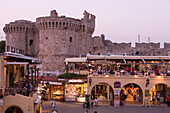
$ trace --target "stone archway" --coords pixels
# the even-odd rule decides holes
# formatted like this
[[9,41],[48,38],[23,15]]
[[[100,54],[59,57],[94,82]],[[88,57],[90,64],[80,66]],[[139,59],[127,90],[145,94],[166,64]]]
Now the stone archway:
[[102,82],[95,84],[91,90],[91,99],[93,100],[94,99],[98,99],[98,103],[103,104],[109,104],[111,103],[109,102],[114,100],[114,91],[112,87],[112,86],[107,83],[103,82]]
[[[168,84],[162,83],[158,83],[154,85],[150,90],[150,98],[151,104],[158,104],[165,103],[167,95],[170,95],[170,86],[166,85]],[[157,96],[158,94],[160,97],[160,98],[158,101]],[[161,102],[158,102],[159,101]]]
[[127,83],[129,84],[125,84],[122,88],[120,92],[120,99],[122,103],[123,104],[127,104],[125,105],[130,104],[142,104],[143,102],[143,90],[142,89],[138,84],[134,83]]
[[23,113],[22,109],[16,106],[12,106],[8,108],[5,112],[6,113]]

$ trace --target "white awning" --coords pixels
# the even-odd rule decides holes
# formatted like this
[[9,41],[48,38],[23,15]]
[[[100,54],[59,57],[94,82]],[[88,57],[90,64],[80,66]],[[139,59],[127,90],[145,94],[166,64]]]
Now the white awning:
[[82,57],[84,58],[80,57],[76,57],[78,58],[67,58],[66,57],[65,62],[87,62],[87,57]]
[[37,58],[26,56],[22,54],[13,53],[9,52],[4,52],[4,54],[3,52],[4,56],[6,56],[18,58],[29,60],[32,60],[32,63],[35,62],[41,63],[43,61]]
[[62,85],[62,83],[58,82],[49,82],[49,84],[56,85]]

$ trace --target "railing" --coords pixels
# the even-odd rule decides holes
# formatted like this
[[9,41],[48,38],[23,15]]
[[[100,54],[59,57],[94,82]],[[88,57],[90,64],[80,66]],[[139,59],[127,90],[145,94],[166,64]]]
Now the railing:
[[15,53],[24,54],[24,50],[13,47],[9,46],[6,46],[6,50],[4,51],[9,52]]
[[[27,95],[27,88],[6,88],[4,94],[4,96],[9,96],[10,95],[14,96],[15,94],[19,94],[24,96],[32,96],[33,93],[36,93],[35,89],[34,91],[30,90],[29,91]],[[28,95],[28,94],[29,94],[30,95]]]
[[83,74],[88,74],[89,71],[87,70],[69,70],[68,73]]
[[20,94],[26,96],[26,90],[28,89],[24,88],[6,88],[5,91],[4,95],[6,96],[11,95]]
[[94,76],[98,77],[96,76],[101,77],[123,77],[128,78],[128,77],[132,78],[135,77],[133,78],[143,77],[147,77],[154,78],[158,77],[158,78],[162,77],[166,78],[169,77],[170,79],[170,74],[161,74],[157,75],[153,73],[148,74],[150,73],[143,73],[145,74],[140,73],[132,74],[128,72],[123,73],[121,72],[107,73],[103,73],[93,72],[89,72],[88,76],[89,75],[90,76]]

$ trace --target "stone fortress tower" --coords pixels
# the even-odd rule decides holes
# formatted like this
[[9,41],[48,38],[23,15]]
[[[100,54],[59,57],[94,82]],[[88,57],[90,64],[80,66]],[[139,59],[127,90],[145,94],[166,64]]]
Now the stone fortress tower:
[[109,54],[118,55],[132,55],[151,56],[149,55],[156,56],[161,55],[165,56],[170,55],[170,43],[164,43],[164,48],[160,48],[160,43],[135,43],[135,47],[131,47],[131,43],[114,43],[109,40],[105,40],[105,35],[91,37],[95,29],[95,16],[85,11],[83,14],[83,18],[79,19],[72,18],[64,16],[58,16],[58,14],[54,9],[49,16],[43,17],[38,17],[35,22],[28,21],[24,20],[18,20],[5,25],[4,29],[3,29],[6,35],[6,51],[24,54],[30,56],[36,57],[42,59],[43,61],[42,67],[42,71],[51,72],[55,72],[56,70],[63,71],[65,70],[64,61],[65,58],[72,57],[85,56],[88,52],[94,55],[101,54],[105,55]]
[[36,56],[38,52],[38,42],[39,42],[38,38],[38,34],[35,24],[35,22],[28,21],[24,20],[18,20],[14,22],[11,22],[4,27],[4,29],[3,29],[6,35],[6,51],[8,51],[20,53],[31,56]]
[[91,38],[95,28],[95,16],[90,14],[85,11],[84,16],[81,20],[67,17],[63,16],[58,16],[58,14],[54,9],[52,12],[51,10],[51,15],[46,17],[40,17],[36,19],[36,24],[39,34],[39,49],[38,58],[43,59],[43,64],[44,70],[48,70],[55,71],[56,69],[61,70],[63,69],[64,62],[63,62],[65,58],[69,57],[78,56],[81,54],[85,54],[91,51],[92,42],[92,38]]

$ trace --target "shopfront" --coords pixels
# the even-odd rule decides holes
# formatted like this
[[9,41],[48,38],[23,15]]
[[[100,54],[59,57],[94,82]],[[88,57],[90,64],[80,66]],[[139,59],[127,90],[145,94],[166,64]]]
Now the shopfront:
[[122,89],[120,94],[120,98],[124,105],[125,104],[133,104],[131,103],[136,104],[142,104],[143,100],[143,95],[141,87],[138,85],[133,83],[129,83],[129,84],[124,85]]
[[85,96],[87,93],[87,83],[85,83],[85,81],[80,79],[78,80],[70,79],[72,80],[69,80],[67,84],[65,86],[65,101],[73,101],[80,102],[84,102],[85,98]]
[[51,94],[50,96],[52,100],[53,99],[59,101],[63,101],[63,95],[64,97],[63,91],[63,87],[62,83],[59,83],[55,82],[57,83],[50,82],[50,86]]
[[42,88],[41,88],[45,94],[43,95],[45,95],[45,99],[49,100],[52,99],[58,101],[65,101],[63,100],[64,98],[64,92],[63,94],[64,87],[62,83],[60,82],[45,81],[42,82],[44,82]]
[[159,96],[160,94],[160,103],[162,103],[166,102],[166,98],[170,93],[170,86],[166,85],[167,84],[159,83],[161,84],[157,84],[152,87],[150,91],[150,102],[151,100],[154,105],[153,101],[154,100],[154,98],[157,103],[157,99],[156,99],[158,94]]

